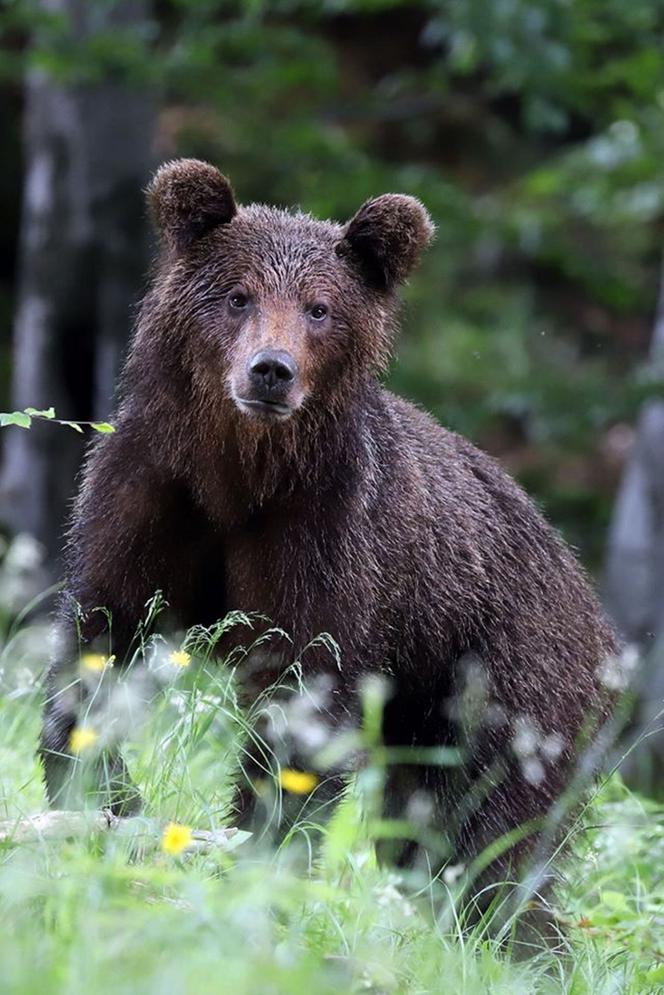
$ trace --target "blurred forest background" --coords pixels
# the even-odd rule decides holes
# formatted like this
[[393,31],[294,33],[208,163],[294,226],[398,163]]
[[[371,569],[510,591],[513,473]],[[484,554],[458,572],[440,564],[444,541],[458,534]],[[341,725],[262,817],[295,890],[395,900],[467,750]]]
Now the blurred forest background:
[[[346,219],[366,197],[387,191],[404,191],[422,198],[438,224],[438,239],[407,291],[403,334],[390,377],[392,386],[501,459],[543,506],[596,576],[625,635],[646,650],[641,723],[651,722],[664,697],[664,315],[657,319],[664,223],[664,0],[247,0],[4,0],[0,12],[1,61],[0,286],[0,410],[55,407],[62,419],[109,418],[116,377],[153,251],[141,192],[157,163],[180,154],[210,159],[231,177],[240,199],[300,206],[320,216]],[[56,574],[63,524],[85,440],[68,429],[39,424],[1,432],[0,519],[8,533],[26,532],[39,539]],[[661,735],[651,741],[664,757]]]

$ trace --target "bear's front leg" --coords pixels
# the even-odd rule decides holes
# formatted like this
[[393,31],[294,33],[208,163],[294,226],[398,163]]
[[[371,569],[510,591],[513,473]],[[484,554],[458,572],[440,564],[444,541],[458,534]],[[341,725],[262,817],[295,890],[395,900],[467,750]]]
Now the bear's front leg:
[[250,831],[259,839],[280,843],[295,830],[314,834],[328,822],[357,765],[360,722],[359,707],[353,706],[354,694],[343,696],[336,693],[339,675],[316,671],[319,662],[313,654],[309,662],[314,673],[307,678],[301,677],[293,688],[279,683],[256,699],[251,679],[245,676],[243,695],[248,706],[247,718],[248,736],[243,745],[231,820],[234,825]]
[[[92,449],[85,468],[83,484],[75,506],[67,549],[68,572],[65,598],[59,621],[59,644],[47,678],[45,710],[40,750],[49,801],[54,806],[78,807],[90,795],[120,813],[134,811],[140,803],[116,744],[132,721],[122,700],[116,700],[111,716],[103,714],[103,697],[113,685],[112,676],[133,664],[133,655],[155,619],[151,601],[160,590],[169,606],[174,627],[188,625],[187,610],[200,604],[190,564],[196,561],[195,549],[207,549],[212,545],[186,487],[154,470],[147,450],[136,443],[136,426],[118,420],[116,432],[99,438]],[[95,657],[114,660],[111,675],[85,668]],[[97,762],[86,762],[86,757],[95,757],[100,746],[104,748]]]

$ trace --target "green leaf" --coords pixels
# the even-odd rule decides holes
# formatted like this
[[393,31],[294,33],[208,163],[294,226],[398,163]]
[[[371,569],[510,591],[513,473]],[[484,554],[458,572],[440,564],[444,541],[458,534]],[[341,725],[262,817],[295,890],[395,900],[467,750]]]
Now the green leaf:
[[80,424],[76,422],[70,421],[60,421],[59,424],[69,427],[82,434],[83,434],[83,430]]
[[644,979],[647,983],[653,985],[657,983],[664,983],[664,964],[660,964],[647,972]]
[[115,428],[109,423],[105,422],[91,422],[91,427],[96,431],[103,434],[107,434],[115,432]]
[[33,417],[38,417],[48,419],[55,419],[55,410],[53,407],[43,410],[38,410],[32,407],[28,407],[24,410],[26,414]]
[[630,911],[625,895],[620,892],[608,890],[602,892],[601,895],[602,903],[608,908],[614,911],[619,911],[621,912]]
[[4,427],[14,425],[26,429],[30,428],[31,424],[31,416],[25,412],[17,411],[11,413],[0,413],[0,427]]

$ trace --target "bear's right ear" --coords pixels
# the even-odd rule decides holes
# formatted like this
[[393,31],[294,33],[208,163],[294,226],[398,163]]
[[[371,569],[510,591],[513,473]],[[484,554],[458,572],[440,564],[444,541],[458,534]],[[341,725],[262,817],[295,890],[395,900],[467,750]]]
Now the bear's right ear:
[[165,164],[159,168],[147,190],[147,199],[154,222],[167,243],[178,251],[182,251],[217,226],[230,222],[237,212],[237,207],[230,182],[214,167],[202,161],[191,159],[180,159]]

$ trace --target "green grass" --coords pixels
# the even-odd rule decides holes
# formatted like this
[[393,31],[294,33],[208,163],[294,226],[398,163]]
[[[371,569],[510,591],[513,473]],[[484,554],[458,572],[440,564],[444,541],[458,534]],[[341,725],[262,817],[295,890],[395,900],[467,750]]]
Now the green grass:
[[[126,756],[143,793],[156,845],[137,853],[135,838],[120,835],[0,846],[0,992],[8,993],[121,993],[196,995],[200,993],[317,995],[361,992],[535,995],[564,992],[576,995],[632,995],[664,991],[664,809],[630,794],[615,777],[591,806],[585,830],[578,832],[556,900],[560,916],[568,925],[566,955],[543,950],[525,963],[517,963],[479,929],[469,935],[435,918],[426,888],[415,894],[411,883],[376,865],[359,811],[358,791],[349,795],[326,830],[322,848],[311,848],[307,824],[301,825],[281,847],[244,843],[232,851],[170,857],[159,848],[160,829],[169,819],[200,828],[228,825],[233,775],[238,759],[240,720],[228,669],[210,670],[161,668],[156,698],[148,708],[144,700],[155,692],[139,679],[120,696],[106,698],[105,715],[112,726],[125,706],[133,711]],[[46,808],[36,754],[41,694],[32,661],[44,646],[45,632],[32,628],[7,644],[0,660],[0,819],[14,819]],[[90,711],[90,724],[103,714]]]

